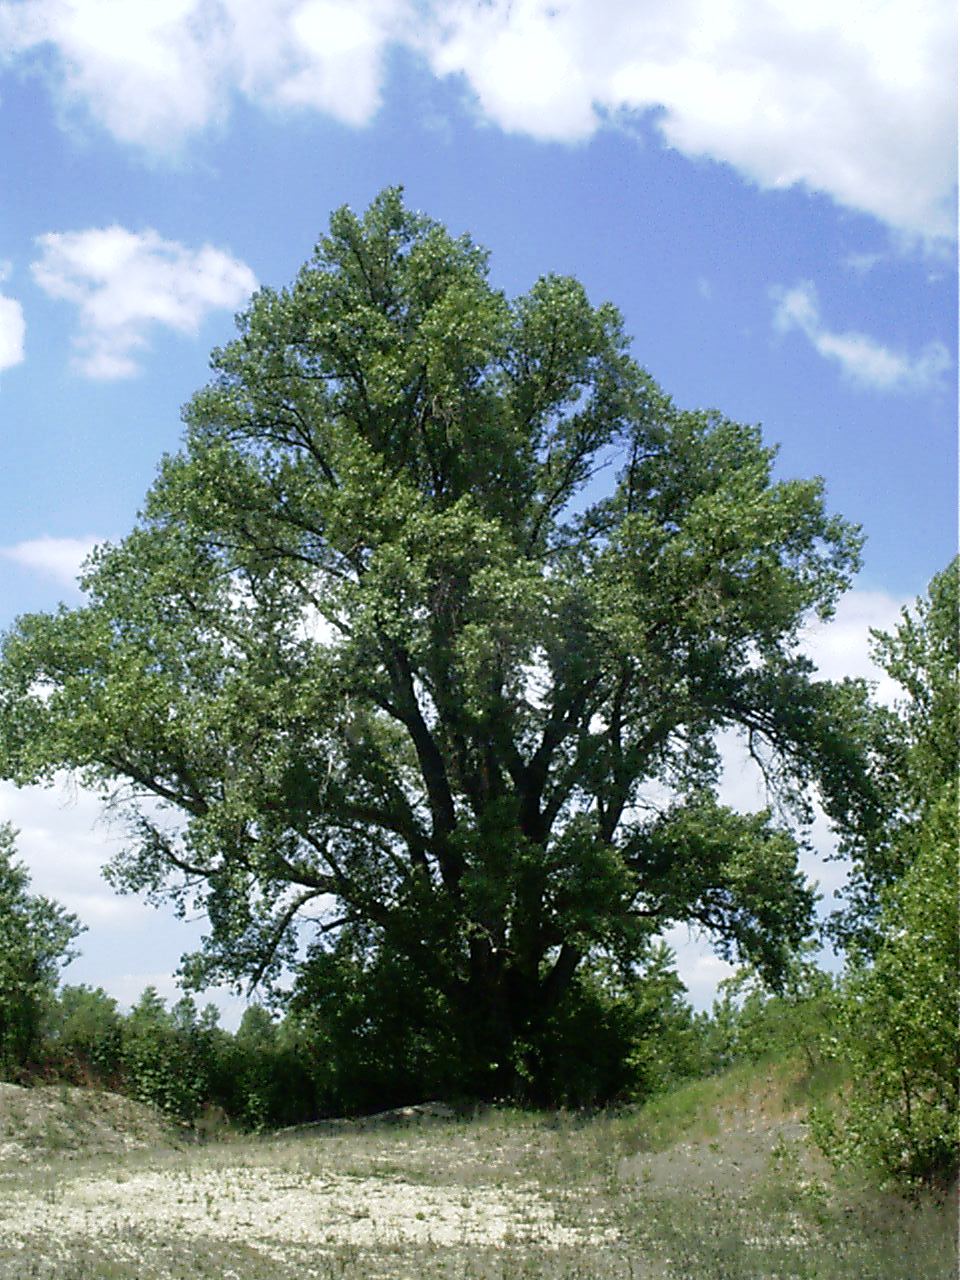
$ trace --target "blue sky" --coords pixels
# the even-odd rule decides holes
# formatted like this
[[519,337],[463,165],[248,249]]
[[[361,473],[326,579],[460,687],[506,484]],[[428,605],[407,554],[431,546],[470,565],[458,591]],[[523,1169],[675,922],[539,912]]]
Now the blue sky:
[[[888,627],[954,553],[956,542],[956,156],[953,4],[936,0],[571,0],[476,3],[379,0],[0,0],[0,629],[24,611],[80,602],[74,573],[91,544],[129,531],[162,452],[178,447],[180,406],[206,379],[209,348],[231,336],[233,315],[257,284],[287,284],[340,204],[363,208],[383,185],[403,183],[409,202],[490,248],[494,282],[516,294],[546,271],[568,272],[622,310],[638,358],[682,406],[716,406],[732,417],[762,424],[784,475],[824,475],[831,506],[866,529],[865,567],[832,626],[812,634],[810,647],[826,675],[870,674],[867,627]],[[14,820],[36,887],[67,902],[90,926],[69,979],[97,983],[128,1001],[150,980],[170,993],[176,959],[200,931],[108,891],[97,870],[115,836],[97,818],[97,801],[76,789],[18,791],[0,785],[0,819]],[[699,945],[681,957],[692,994],[702,1002],[723,967]],[[731,760],[729,798],[755,805],[755,786]],[[810,865],[828,891],[839,872]]]

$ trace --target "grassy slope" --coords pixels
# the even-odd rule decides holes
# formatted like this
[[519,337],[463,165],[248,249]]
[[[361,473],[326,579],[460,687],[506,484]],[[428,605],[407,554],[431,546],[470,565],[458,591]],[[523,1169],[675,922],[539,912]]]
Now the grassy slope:
[[0,1279],[31,1276],[62,1280],[289,1280],[316,1277],[452,1277],[497,1280],[630,1277],[664,1280],[946,1280],[957,1275],[953,1224],[947,1211],[930,1206],[915,1208],[836,1181],[805,1143],[804,1106],[831,1082],[806,1076],[795,1063],[746,1068],[686,1086],[637,1110],[590,1118],[495,1111],[464,1121],[429,1120],[411,1125],[318,1130],[214,1143],[190,1150],[101,1155],[68,1162],[55,1153],[45,1165],[0,1167]]

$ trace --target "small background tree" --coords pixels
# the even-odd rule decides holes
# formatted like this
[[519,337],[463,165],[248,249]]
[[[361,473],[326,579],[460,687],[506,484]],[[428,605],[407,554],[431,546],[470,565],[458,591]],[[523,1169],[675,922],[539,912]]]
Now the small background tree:
[[99,987],[95,989],[85,985],[64,985],[47,1019],[46,1052],[59,1073],[75,1083],[111,1087],[120,1083],[122,1068],[122,1035],[123,1019],[116,1000]]
[[24,866],[15,861],[15,831],[8,823],[0,826],[0,1071],[5,1079],[13,1078],[24,1072],[39,1049],[45,1017],[54,1000],[60,969],[74,957],[72,943],[83,929],[76,917],[51,900],[29,892],[29,876]]

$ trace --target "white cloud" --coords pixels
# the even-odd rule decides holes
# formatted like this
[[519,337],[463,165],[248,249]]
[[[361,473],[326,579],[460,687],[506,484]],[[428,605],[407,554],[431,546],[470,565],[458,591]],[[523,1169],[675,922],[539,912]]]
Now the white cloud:
[[802,281],[789,290],[777,285],[770,292],[775,301],[774,326],[780,334],[796,330],[802,333],[821,356],[838,364],[846,375],[857,384],[871,389],[922,392],[939,386],[952,363],[946,347],[939,341],[931,341],[915,356],[887,347],[868,335],[854,331],[838,332],[828,329],[822,322],[818,297],[814,285],[808,281]]
[[[15,366],[24,360],[25,321],[21,304],[13,298],[0,294],[0,371]],[[7,276],[7,270],[5,264],[0,264],[0,282]]]
[[128,377],[139,371],[135,353],[145,348],[151,329],[158,326],[193,336],[210,310],[239,307],[257,286],[249,266],[208,244],[195,251],[177,242],[164,240],[152,229],[137,233],[116,225],[105,228],[38,236],[41,255],[31,268],[35,280],[49,296],[74,303],[79,308],[80,330],[74,339],[75,367],[87,377],[105,379]]
[[409,0],[216,0],[26,0],[25,4],[0,0],[0,51],[23,56],[42,48],[52,50],[62,98],[69,105],[80,105],[118,140],[163,152],[176,148],[189,134],[226,119],[235,92],[271,104],[315,107],[351,124],[365,124],[378,109],[384,48],[399,33]]
[[28,787],[18,788],[6,782],[0,783],[0,821],[12,823],[18,831],[17,855],[29,869],[32,891],[52,897],[78,914],[86,925],[108,920],[113,927],[132,928],[145,925],[149,910],[132,898],[119,898],[100,877],[101,866],[118,849],[120,841],[106,829],[101,814],[101,803],[95,795],[73,785],[64,774],[55,788]]
[[58,538],[46,536],[0,548],[0,556],[53,579],[64,585],[75,586],[82,564],[97,544],[105,540],[91,536],[83,538]]
[[916,237],[951,237],[955,231],[952,200],[956,172],[953,61],[955,14],[947,0],[848,0],[842,6],[818,0],[801,5],[785,0],[648,0],[642,5],[626,5],[620,0],[496,0],[442,6],[446,20],[426,43],[437,74],[463,74],[485,115],[503,128],[567,142],[587,137],[610,115],[653,112],[666,143],[686,154],[726,162],[763,188],[784,189],[799,183]]
[[[31,892],[50,897],[77,915],[87,929],[78,940],[79,957],[63,972],[64,982],[101,986],[124,1006],[133,1005],[147,985],[154,985],[167,1000],[176,1001],[181,996],[174,973],[182,953],[196,947],[207,921],[181,922],[134,896],[119,895],[102,879],[101,868],[124,845],[123,837],[107,822],[98,796],[74,784],[66,774],[58,776],[54,787],[17,787],[0,781],[0,822],[10,822],[17,829],[16,858],[28,868]],[[225,1027],[236,1028],[246,1002],[216,989],[197,998],[199,1005],[211,1001],[220,1009]]]
[[[354,0],[349,6],[334,0],[312,0],[292,7],[287,18],[286,39],[265,76],[271,97],[279,104],[317,108],[352,125],[366,124],[379,108],[383,52],[388,39],[398,32],[404,6],[385,0]],[[248,66],[250,61],[250,45],[243,45]],[[234,22],[238,11],[234,5]]]
[[688,997],[695,1010],[709,1010],[717,996],[717,990],[720,982],[734,974],[737,966],[724,960],[713,951],[710,944],[702,934],[686,925],[679,924],[666,931],[662,938],[675,953],[677,973],[687,990]]
[[61,96],[67,104],[81,104],[117,139],[163,150],[185,133],[216,120],[223,109],[219,69],[222,59],[221,38],[206,6],[194,0],[73,0],[29,0],[25,3],[0,3],[0,49],[23,55],[46,45],[55,51]]
[[885,260],[887,254],[876,252],[849,253],[843,260],[842,266],[860,276],[866,276]]
[[816,665],[820,676],[825,679],[862,678],[874,684],[874,699],[889,706],[904,693],[899,685],[872,660],[870,630],[892,633],[900,623],[902,608],[913,605],[913,600],[894,597],[887,592],[857,589],[849,592],[840,601],[834,617],[827,622],[813,622],[804,630],[803,648]]
[[558,142],[584,140],[605,124],[652,112],[665,142],[685,154],[727,163],[765,190],[800,184],[921,240],[954,237],[955,144],[954,87],[955,12],[948,0],[806,0],[647,0],[641,5],[615,0],[226,0],[0,0],[0,59],[51,52],[61,94],[122,141],[164,152],[192,133],[225,120],[236,93],[264,106],[314,108],[355,126],[369,122],[379,106],[387,46],[394,42],[419,50],[438,76],[462,75],[484,117],[504,129]]
[[577,38],[585,16],[578,5],[562,4],[550,16],[545,5],[523,1],[513,4],[496,3],[486,6],[466,4],[447,6],[447,20],[433,36],[429,51],[433,67],[439,75],[464,74],[486,115],[502,128],[546,140],[577,141],[594,133],[599,121],[593,105],[597,68],[590,65],[598,44],[581,43]]

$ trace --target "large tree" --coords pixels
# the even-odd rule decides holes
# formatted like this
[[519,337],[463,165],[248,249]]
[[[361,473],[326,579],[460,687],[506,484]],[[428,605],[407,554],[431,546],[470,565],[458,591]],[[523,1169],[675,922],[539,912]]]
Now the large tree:
[[130,819],[132,839],[113,869],[118,884],[205,905],[212,927],[202,953],[185,965],[192,978],[274,979],[287,963],[335,1014],[363,992],[376,992],[353,1032],[399,1017],[398,1044],[426,1044],[465,1088],[485,1092],[510,1087],[541,1058],[548,1027],[597,983],[583,974],[604,951],[628,971],[656,933],[675,921],[692,921],[772,975],[809,927],[812,895],[798,871],[796,840],[767,813],[739,816],[717,803],[717,730],[739,725],[781,800],[804,803],[813,785],[841,806],[856,788],[857,756],[842,728],[857,689],[817,682],[797,649],[798,627],[812,613],[828,617],[858,560],[858,532],[825,510],[821,480],[776,480],[759,431],[710,412],[681,412],[631,358],[618,311],[592,307],[576,280],[549,275],[513,302],[489,284],[486,252],[405,206],[400,191],[386,190],[361,218],[342,208],[290,290],[261,290],[238,321],[239,337],[213,354],[214,380],[186,406],[184,450],[164,460],[137,527],[121,544],[94,553],[83,607],[21,618],[5,640],[0,677],[1,772],[27,783],[66,766],[115,793]]

